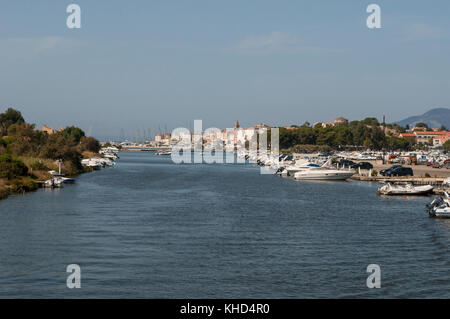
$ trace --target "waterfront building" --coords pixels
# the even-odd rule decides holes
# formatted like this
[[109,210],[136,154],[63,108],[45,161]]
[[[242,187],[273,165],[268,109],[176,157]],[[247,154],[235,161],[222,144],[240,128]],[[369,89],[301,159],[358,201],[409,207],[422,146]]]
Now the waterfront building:
[[[42,128],[41,131],[45,132],[50,135],[55,134],[58,132],[54,129],[50,127],[48,127],[44,124],[43,126],[42,124]],[[59,129],[60,133],[61,132],[63,131],[63,127],[60,126]]]
[[313,124],[313,127],[317,126],[315,125],[320,125],[324,128],[328,127],[332,127],[340,125],[347,125],[349,120],[342,117],[338,117],[332,122],[317,122]]
[[446,134],[440,135],[433,138],[433,145],[436,146],[441,146],[450,139],[450,131],[447,131]]
[[415,131],[416,137],[416,143],[420,144],[424,144],[429,143],[436,137],[446,135],[446,132],[442,132],[426,131],[417,131],[416,133]]
[[340,125],[344,125],[348,124],[348,119],[346,119],[342,117],[339,117],[333,121],[334,126]]
[[450,139],[450,131],[422,131],[418,131],[402,133],[398,136],[407,139],[411,142],[419,144],[431,144],[434,146],[439,146],[443,145],[446,141]]
[[269,126],[263,123],[259,123],[261,124],[257,124],[252,127],[254,129],[269,129],[272,127],[270,126]]
[[154,139],[156,143],[169,144],[171,140],[171,133],[164,133],[162,134],[157,134]]
[[410,142],[412,143],[416,143],[416,135],[414,133],[410,133],[409,132],[405,133],[401,133],[399,136],[406,139]]

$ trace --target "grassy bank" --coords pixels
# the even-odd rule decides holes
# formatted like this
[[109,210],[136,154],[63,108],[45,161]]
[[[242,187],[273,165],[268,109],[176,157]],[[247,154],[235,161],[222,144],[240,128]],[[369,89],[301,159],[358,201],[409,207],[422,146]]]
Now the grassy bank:
[[79,128],[73,126],[49,133],[36,129],[34,124],[26,123],[19,111],[10,108],[0,115],[0,199],[6,198],[10,194],[24,193],[38,189],[38,182],[47,180],[52,177],[48,172],[52,170],[58,171],[58,162],[62,160],[61,172],[67,176],[75,176],[86,171],[81,162],[82,157],[92,157],[99,154],[100,144],[94,137],[86,137],[84,132]]
[[[52,176],[48,171],[53,170],[58,171],[59,167],[57,161],[47,158],[38,158],[26,156],[21,156],[14,158],[4,155],[0,157],[0,200],[8,197],[8,195],[15,194],[23,194],[27,192],[36,191],[39,187],[38,182],[50,179]],[[91,172],[93,169],[86,168],[74,170],[72,163],[62,163],[61,172],[67,176],[74,177],[85,172]],[[24,170],[18,174],[17,172],[17,167],[21,167],[22,164],[26,167],[26,171]],[[8,166],[5,171],[5,164]]]

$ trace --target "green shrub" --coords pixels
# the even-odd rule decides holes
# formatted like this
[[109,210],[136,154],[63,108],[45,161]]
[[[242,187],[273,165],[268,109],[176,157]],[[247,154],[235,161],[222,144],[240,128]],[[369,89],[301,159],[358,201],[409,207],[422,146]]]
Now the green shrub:
[[96,153],[100,151],[101,146],[98,140],[92,137],[82,137],[80,145],[81,151],[90,151]]
[[34,170],[44,170],[46,171],[51,170],[43,163],[41,162],[43,161],[37,161],[32,164],[31,163],[31,168]]
[[27,176],[28,174],[28,169],[24,163],[17,159],[12,158],[9,154],[2,154],[4,155],[0,155],[0,178],[6,178],[11,179],[22,176]]
[[0,188],[0,200],[3,199],[7,198],[9,193],[8,190],[4,188]]
[[35,181],[34,181],[30,178],[26,178],[22,179],[15,179],[10,182],[11,190],[13,192],[18,193],[22,193],[36,190],[38,187]]

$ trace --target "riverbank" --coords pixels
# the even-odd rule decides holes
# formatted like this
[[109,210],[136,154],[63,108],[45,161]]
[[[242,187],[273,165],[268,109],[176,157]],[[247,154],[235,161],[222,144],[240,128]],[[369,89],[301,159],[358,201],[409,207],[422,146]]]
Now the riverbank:
[[35,125],[26,122],[19,111],[11,108],[0,114],[1,123],[0,146],[0,199],[5,198],[12,193],[23,193],[36,190],[38,186],[38,181],[45,181],[54,178],[50,171],[57,171],[68,176],[75,176],[86,171],[81,162],[82,158],[97,155],[101,147],[99,141],[92,137],[86,136],[83,130],[73,125],[59,130],[43,130],[36,129]]
[[[59,171],[59,165],[57,161],[47,158],[40,158],[24,156],[18,156],[15,160],[25,165],[27,169],[27,174],[24,176],[15,176],[12,178],[0,178],[0,200],[5,199],[10,195],[19,194],[23,194],[35,191],[42,186],[43,181],[53,178],[49,171]],[[81,166],[78,170],[74,170],[71,163],[67,163],[63,162],[61,166],[61,172],[67,176],[72,178],[84,173],[92,172],[93,168]],[[83,152],[83,158],[87,158],[101,155],[98,153],[90,152]]]

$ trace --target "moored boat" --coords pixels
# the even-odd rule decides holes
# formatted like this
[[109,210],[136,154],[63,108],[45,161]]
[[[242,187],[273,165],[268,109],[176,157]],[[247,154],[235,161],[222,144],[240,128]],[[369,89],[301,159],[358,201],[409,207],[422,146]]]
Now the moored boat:
[[171,151],[167,151],[161,150],[163,151],[159,151],[154,155],[163,156],[169,156],[171,155]]
[[346,180],[356,173],[352,171],[348,170],[341,170],[324,167],[311,167],[299,171],[294,174],[294,178],[298,180]]
[[434,199],[431,203],[426,205],[430,217],[446,218],[450,218],[450,198],[448,193],[444,191],[445,197],[438,197]]
[[381,187],[377,190],[377,193],[383,195],[427,195],[431,194],[434,188],[432,185],[415,186],[411,184],[401,185],[396,185],[389,183],[387,183],[387,184]]
[[47,180],[43,183],[43,187],[48,188],[58,188],[62,187],[63,180],[57,177],[52,177],[51,179]]

